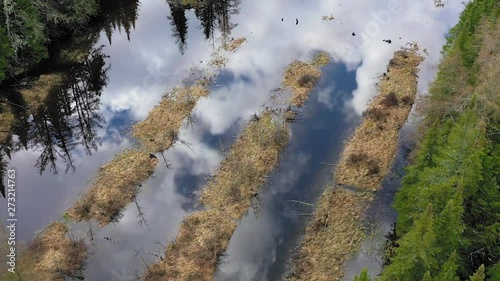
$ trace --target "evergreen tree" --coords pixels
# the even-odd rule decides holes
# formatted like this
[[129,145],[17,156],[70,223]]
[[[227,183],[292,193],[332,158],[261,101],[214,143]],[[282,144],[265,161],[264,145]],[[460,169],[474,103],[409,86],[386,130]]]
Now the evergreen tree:
[[68,0],[64,1],[58,0],[35,0],[33,2],[42,17],[44,24],[50,28],[51,36],[55,35],[61,31],[58,30],[66,28],[73,31],[81,29],[90,19],[92,16],[96,15],[98,8],[98,3],[94,0]]

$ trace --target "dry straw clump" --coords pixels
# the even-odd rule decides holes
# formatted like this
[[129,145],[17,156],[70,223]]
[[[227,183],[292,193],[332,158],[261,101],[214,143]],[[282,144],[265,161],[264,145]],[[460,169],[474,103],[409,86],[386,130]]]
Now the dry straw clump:
[[232,234],[236,227],[236,223],[218,210],[209,210],[195,213],[186,218],[181,225],[177,239],[169,244],[167,248],[166,257],[160,262],[150,267],[143,279],[144,280],[195,280],[197,281],[212,280],[217,266],[218,260],[224,252],[228,244]]
[[49,93],[55,86],[63,83],[63,74],[59,73],[53,73],[55,74],[42,75],[36,80],[26,87],[20,90],[22,96],[28,106],[29,109],[34,110],[38,108],[43,104]]
[[382,180],[388,173],[396,152],[399,129],[402,127],[407,118],[416,95],[418,76],[418,66],[423,59],[417,52],[417,46],[411,48],[403,49],[395,53],[388,66],[388,72],[379,84],[378,89],[379,94],[370,104],[364,114],[364,120],[347,143],[335,171],[336,182],[341,185],[353,186],[367,190],[373,191],[378,189]]
[[306,230],[306,235],[298,254],[294,259],[294,264],[292,272],[287,279],[291,281],[300,280],[334,281],[342,279],[344,269],[343,266],[344,261],[348,259],[357,251],[364,236],[362,225],[364,211],[372,197],[343,189],[336,189],[328,188],[322,196],[319,201],[313,221],[308,226]]
[[144,180],[146,180],[153,173],[158,161],[156,157],[142,150],[126,150],[116,156],[112,161],[101,167],[98,174],[87,193],[68,210],[68,214],[73,220],[78,221],[94,219],[98,221],[101,227],[108,224],[119,215],[120,211],[135,198],[138,188]]
[[208,184],[204,190],[201,197],[201,202],[206,205],[224,211],[230,216],[235,219],[241,218],[251,204],[251,200],[256,196],[259,189],[265,182],[267,174],[277,165],[280,154],[287,143],[289,138],[289,130],[287,125],[281,112],[275,112],[267,110],[259,117],[254,118],[247,126],[233,146],[231,150],[223,161],[216,175]]
[[322,75],[321,72],[320,67],[330,63],[330,56],[324,52],[320,52],[316,54],[311,62],[293,61],[285,70],[282,85],[292,91],[292,96],[290,99],[290,103],[294,106],[302,106],[307,100],[310,93]]
[[169,92],[157,106],[151,111],[146,119],[133,127],[133,136],[138,139],[144,148],[151,152],[162,152],[171,147],[178,137],[178,133],[183,121],[191,112],[200,98],[208,95],[209,91],[204,87],[200,85],[196,85],[188,87],[178,87]]
[[25,251],[20,254],[16,269],[19,274],[6,273],[1,280],[28,280],[51,281],[64,281],[66,277],[74,278],[78,278],[82,277],[82,272],[87,256],[87,244],[82,240],[73,241],[65,235],[70,231],[67,226],[60,222],[53,222],[42,232],[35,238]]
[[241,38],[233,39],[230,41],[223,45],[223,49],[230,52],[234,52],[238,49],[239,49],[241,45],[245,43],[247,41],[245,37],[244,39],[243,37]]

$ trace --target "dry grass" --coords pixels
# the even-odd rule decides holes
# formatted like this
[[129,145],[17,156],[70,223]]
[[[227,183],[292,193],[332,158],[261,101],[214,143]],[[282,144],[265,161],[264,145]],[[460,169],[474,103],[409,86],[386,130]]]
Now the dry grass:
[[283,83],[282,81],[283,86],[289,88],[292,92],[292,96],[289,101],[293,106],[302,106],[306,102],[308,98],[310,93],[314,87],[321,76],[321,72],[319,68],[310,63],[299,61],[294,61],[285,69]]
[[[405,122],[417,93],[418,66],[423,59],[417,52],[416,47],[409,49],[404,49],[396,52],[390,62],[388,75],[383,78],[378,87],[379,94],[370,104],[364,115],[364,119],[351,138],[346,144],[340,160],[335,171],[336,182],[341,185],[354,186],[366,190],[377,190],[381,182],[389,171],[396,152],[399,130]],[[356,161],[352,161],[353,157],[358,159],[361,152],[364,156]]]
[[325,66],[330,63],[332,58],[331,57],[327,52],[323,51],[319,51],[314,54],[311,64],[316,67],[321,67]]
[[138,188],[153,172],[158,162],[157,158],[142,150],[125,150],[108,163],[101,167],[97,176],[92,183],[90,188],[81,199],[76,202],[73,207],[68,210],[68,214],[73,220],[78,221],[94,219],[98,221],[101,227],[107,224],[119,215],[120,211],[135,198]]
[[218,210],[209,210],[195,213],[184,220],[180,227],[179,233],[175,241],[168,245],[165,258],[160,262],[150,267],[143,279],[144,280],[194,280],[198,281],[209,280],[214,280],[214,275],[219,259],[224,252],[228,244],[232,234],[236,228],[236,223]]
[[268,174],[278,163],[279,156],[288,141],[289,131],[284,119],[284,112],[267,110],[259,117],[253,118],[232,147],[213,179],[209,181],[201,196],[201,202],[210,208],[209,210],[196,213],[187,218],[182,224],[177,238],[167,249],[166,258],[159,263],[150,267],[142,279],[146,280],[212,280],[217,267],[219,257],[223,254],[236,227],[235,220],[240,219],[251,205],[252,199],[256,196],[259,189],[265,182]]
[[170,91],[163,99],[149,114],[147,118],[133,127],[133,136],[140,141],[141,145],[147,150],[151,152],[162,152],[171,147],[178,137],[178,133],[184,119],[191,114],[192,109],[195,107],[196,103],[200,98],[208,95],[209,91],[204,87],[198,84],[190,87],[177,87]]
[[223,45],[223,49],[230,52],[234,52],[238,49],[239,49],[242,44],[243,44],[247,41],[245,37],[244,39],[243,37],[241,38],[233,39],[227,43]]
[[287,280],[300,280],[333,281],[340,280],[343,275],[344,271],[343,265],[345,260],[349,259],[359,248],[361,242],[364,237],[364,232],[362,227],[363,215],[365,208],[371,199],[369,196],[342,189],[336,189],[328,188],[320,199],[316,211],[313,221],[307,226],[305,238],[298,254],[294,261],[292,273],[288,276]]
[[35,110],[41,106],[44,102],[52,88],[58,85],[63,83],[63,75],[60,73],[53,73],[55,74],[42,75],[36,80],[26,87],[20,90],[20,92],[24,99],[27,105],[30,110]]
[[10,138],[11,134],[11,129],[13,125],[15,122],[15,117],[11,111],[11,107],[4,104],[5,103],[0,103],[0,143],[3,143]]
[[2,280],[28,280],[51,281],[64,281],[66,276],[76,278],[80,277],[87,257],[87,244],[82,240],[73,241],[66,236],[69,230],[65,224],[58,222],[53,222],[33,240],[26,250],[21,253],[16,264],[19,275],[10,273],[2,276]]
[[250,206],[252,199],[256,196],[259,189],[265,182],[267,174],[272,171],[278,162],[280,154],[287,143],[289,138],[289,131],[282,112],[273,112],[269,110],[250,122],[240,136],[222,163],[217,173],[204,190],[201,196],[201,202],[206,205],[225,212],[231,217],[235,219],[241,218]]
[[476,90],[477,91],[479,100],[487,115],[496,122],[500,122],[500,70],[500,41],[497,39],[500,38],[500,21],[494,24],[488,22],[481,25],[481,33],[482,46],[478,56],[478,63],[481,75],[478,78],[478,84]]

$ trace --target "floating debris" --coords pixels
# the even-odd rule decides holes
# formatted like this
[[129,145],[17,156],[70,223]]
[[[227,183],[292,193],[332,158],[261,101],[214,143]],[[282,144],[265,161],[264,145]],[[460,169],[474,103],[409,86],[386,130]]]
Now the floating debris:
[[322,20],[325,21],[331,21],[335,19],[336,18],[332,15],[327,15],[329,16],[322,16]]
[[232,38],[231,41],[223,45],[223,49],[230,52],[234,52],[243,44],[247,41],[246,38],[241,37],[236,39]]

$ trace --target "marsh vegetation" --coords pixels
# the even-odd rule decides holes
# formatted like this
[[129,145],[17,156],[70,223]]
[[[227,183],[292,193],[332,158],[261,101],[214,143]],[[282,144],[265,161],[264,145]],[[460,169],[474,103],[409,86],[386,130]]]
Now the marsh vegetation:
[[[88,253],[86,242],[82,239],[75,239],[68,237],[70,233],[70,229],[66,224],[59,222],[53,222],[47,228],[42,231],[20,252],[21,254],[17,264],[17,268],[16,273],[5,272],[1,274],[2,280],[11,281],[33,280],[48,281],[59,281],[66,280],[67,277],[79,279],[83,278],[83,271]],[[7,245],[3,245],[6,240],[2,239],[2,248]]]
[[[347,140],[340,158],[334,169],[334,184],[327,189],[318,201],[313,219],[309,224],[297,254],[292,261],[292,269],[286,280],[341,280],[344,274],[344,262],[358,251],[366,231],[364,227],[364,212],[375,196],[367,191],[377,190],[388,173],[395,156],[398,134],[411,109],[411,103],[402,102],[403,98],[414,100],[417,92],[417,69],[423,58],[417,53],[418,49],[414,44],[411,48],[406,48],[396,52],[388,65],[389,74],[383,77],[378,86],[378,94],[371,102],[363,115],[364,119],[355,131],[351,138]],[[355,190],[345,189],[344,185]]]
[[378,95],[372,100],[363,114],[364,119],[352,136],[347,142],[335,170],[335,181],[341,185],[352,186],[369,191],[374,191],[378,189],[382,180],[388,173],[396,152],[399,130],[403,125],[409,114],[416,97],[418,76],[418,67],[423,58],[417,53],[418,47],[413,45],[407,48],[396,52],[388,64],[388,73],[382,77],[378,85]]

